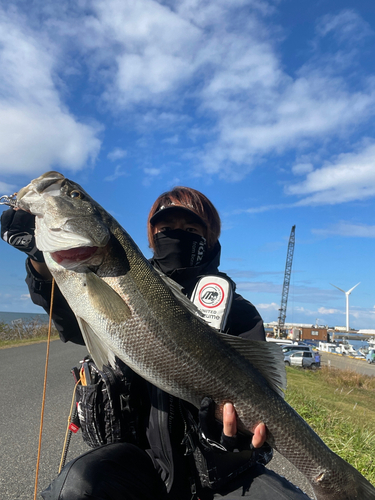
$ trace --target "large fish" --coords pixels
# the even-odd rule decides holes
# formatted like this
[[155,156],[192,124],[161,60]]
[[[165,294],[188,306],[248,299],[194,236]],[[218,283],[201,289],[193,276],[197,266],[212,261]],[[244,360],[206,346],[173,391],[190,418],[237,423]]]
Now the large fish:
[[219,410],[226,401],[234,402],[239,417],[241,431],[249,433],[257,423],[264,422],[267,427],[267,441],[302,472],[310,481],[317,500],[375,500],[375,488],[354,468],[330,450],[310,427],[283,399],[283,389],[286,383],[285,371],[279,347],[265,342],[250,341],[218,333],[201,320],[189,301],[149,264],[125,230],[78,185],[56,172],[48,172],[33,181],[19,192],[17,199],[18,206],[36,215],[36,244],[44,253],[46,262],[58,285],[76,316],[89,351],[98,365],[108,364],[115,354],[141,376],[162,389],[199,407],[204,395],[213,398]]

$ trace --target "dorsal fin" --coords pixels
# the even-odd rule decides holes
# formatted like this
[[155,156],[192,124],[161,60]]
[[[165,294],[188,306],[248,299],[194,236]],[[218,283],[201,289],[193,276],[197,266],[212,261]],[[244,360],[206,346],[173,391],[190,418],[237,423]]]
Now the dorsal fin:
[[183,305],[193,314],[199,318],[204,322],[203,318],[203,314],[199,310],[191,301],[188,297],[183,294],[182,289],[183,287],[157,269],[155,267],[155,270],[173,293],[178,300]]
[[[264,341],[254,341],[226,334],[218,333],[222,338],[244,356],[261,374],[275,392],[284,398],[284,392],[286,389],[287,383],[284,358],[280,345],[268,343]],[[178,300],[192,313],[199,318],[205,323],[202,313],[197,308],[182,292],[182,287],[160,271],[156,269],[160,276],[172,291]]]
[[246,339],[226,334],[218,333],[223,340],[234,348],[256,368],[266,380],[272,389],[284,399],[284,391],[286,390],[287,382],[284,360],[282,349],[279,345],[270,343],[263,341],[258,341]]

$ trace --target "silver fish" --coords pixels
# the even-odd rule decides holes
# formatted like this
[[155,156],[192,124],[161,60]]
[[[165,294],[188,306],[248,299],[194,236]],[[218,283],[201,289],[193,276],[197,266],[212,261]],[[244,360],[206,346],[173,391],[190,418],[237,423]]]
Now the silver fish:
[[33,181],[18,193],[17,202],[19,207],[36,215],[36,239],[38,248],[44,252],[46,262],[59,287],[77,318],[88,349],[99,366],[113,362],[115,354],[141,376],[165,391],[199,407],[203,396],[213,397],[219,411],[228,400],[235,404],[241,430],[249,434],[260,421],[267,425],[267,441],[302,472],[310,482],[317,500],[375,500],[375,488],[354,468],[330,450],[308,425],[282,397],[286,383],[285,369],[279,347],[265,342],[250,341],[218,333],[207,325],[199,316],[188,299],[152,267],[123,228],[78,185],[56,172],[48,172]]

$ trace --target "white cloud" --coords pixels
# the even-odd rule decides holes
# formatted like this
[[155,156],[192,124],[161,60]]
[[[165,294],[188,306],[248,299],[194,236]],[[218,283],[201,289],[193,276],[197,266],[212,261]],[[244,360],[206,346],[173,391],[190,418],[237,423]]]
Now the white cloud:
[[374,321],[375,311],[369,309],[354,307],[351,306],[350,311],[350,316],[355,318],[365,325],[373,325]]
[[123,176],[127,176],[130,175],[126,172],[121,170],[121,166],[119,165],[117,165],[113,174],[105,177],[104,180],[108,182],[112,182]]
[[282,289],[282,285],[268,282],[237,282],[237,288],[240,293],[250,292],[257,293],[271,293],[280,294]]
[[316,29],[317,34],[321,37],[325,37],[330,34],[341,43],[347,41],[352,44],[354,41],[358,41],[371,34],[371,30],[367,22],[358,15],[354,10],[345,9],[337,14],[328,14],[322,17],[317,24]]
[[336,314],[341,314],[344,312],[337,309],[321,307],[319,308],[318,309],[318,313],[321,314],[329,314],[327,315]]
[[289,186],[285,189],[288,195],[307,196],[297,204],[302,205],[335,204],[357,200],[363,200],[375,195],[375,143],[370,142],[355,152],[342,154],[332,161],[326,163],[323,167],[316,169],[312,172],[308,173],[304,181]]
[[97,0],[93,4],[97,17],[97,23],[92,25],[92,29],[99,31],[101,43],[100,52],[110,47],[110,53],[115,62],[115,70],[112,83],[105,93],[105,99],[118,105],[126,106],[137,103],[149,103],[158,104],[166,95],[170,100],[176,97],[173,93],[179,86],[185,85],[192,75],[196,67],[195,56],[197,49],[196,45],[202,35],[199,28],[179,15],[167,5],[163,5],[153,0],[139,0],[135,2],[125,2],[118,0]]
[[375,108],[374,82],[367,81],[358,74],[356,91],[350,91],[346,80],[341,72],[342,68],[332,64],[338,54],[327,54],[323,63],[312,54],[311,59],[292,77],[284,72],[274,46],[275,38],[270,37],[259,20],[251,19],[248,30],[235,34],[228,32],[224,33],[213,31],[206,49],[207,53],[211,48],[210,65],[212,71],[202,92],[202,106],[217,116],[216,139],[209,144],[203,159],[206,170],[210,173],[234,173],[233,179],[237,180],[245,176],[250,169],[259,164],[264,156],[273,153],[279,156],[292,148],[304,150],[323,142],[348,133],[348,128],[365,120],[374,114]]
[[9,105],[8,103],[0,103],[0,134],[2,138],[0,145],[0,172],[25,173],[33,173],[40,172],[57,165],[73,170],[77,170],[87,165],[87,162],[94,160],[99,150],[100,142],[95,136],[94,128],[77,122],[71,115],[61,109],[46,105],[42,106],[34,106],[29,103]]
[[151,168],[144,168],[143,170],[146,175],[146,176],[143,180],[143,185],[148,186],[152,184],[155,179],[161,176],[164,170],[163,168],[155,168],[149,167]]
[[272,205],[266,205],[239,210],[236,210],[235,214],[236,213],[247,213],[252,214],[261,213],[274,210],[279,210],[293,207],[295,205],[293,204],[276,204]]
[[[353,95],[345,91],[342,83],[320,75],[312,75],[308,78],[302,77],[290,82],[283,89],[279,86],[269,89],[263,88],[263,95],[259,96],[256,92],[257,105],[254,101],[254,97],[249,95],[242,97],[248,102],[240,109],[238,98],[238,87],[224,105],[223,99],[217,98],[215,106],[221,101],[224,112],[220,113],[219,122],[220,137],[217,143],[212,145],[206,160],[210,166],[214,164],[217,170],[221,170],[223,162],[228,161],[242,165],[253,163],[265,154],[274,153],[280,154],[291,148],[311,145],[316,141],[339,135],[349,125],[357,123],[373,113],[375,102],[375,93],[359,92]],[[272,108],[267,107],[272,102]]]
[[110,152],[107,156],[109,160],[114,161],[125,158],[127,155],[127,151],[120,148],[115,148],[114,150]]
[[356,224],[349,222],[344,221],[340,221],[340,222],[328,228],[324,229],[312,229],[312,233],[325,236],[334,235],[338,235],[346,237],[375,238],[375,225]]
[[292,167],[292,170],[293,174],[297,175],[301,175],[306,174],[312,172],[314,168],[312,163],[298,163]]
[[163,140],[163,142],[169,144],[174,145],[178,143],[179,141],[179,137],[176,133],[175,135],[167,138]]
[[280,305],[275,303],[264,304],[260,303],[262,304],[257,304],[256,307],[259,310],[273,311],[277,311],[280,309]]
[[152,177],[156,177],[162,174],[162,169],[156,168],[145,168],[144,171],[148,176]]
[[0,196],[6,195],[9,196],[16,192],[16,190],[19,188],[14,185],[15,184],[11,184],[4,182],[0,181]]
[[[280,155],[293,148],[304,151],[348,133],[349,129],[372,117],[375,111],[375,83],[356,72],[356,91],[350,89],[344,75],[333,61],[353,51],[353,47],[336,48],[317,58],[317,41],[332,35],[339,39],[350,39],[354,46],[364,33],[369,34],[368,24],[353,11],[346,10],[323,18],[317,24],[315,46],[310,59],[292,74],[286,72],[281,58],[279,41],[286,35],[266,17],[275,9],[269,2],[258,0],[215,1],[197,0],[123,2],[119,0],[94,0],[88,4],[75,4],[71,11],[65,6],[45,9],[46,20],[41,27],[47,34],[37,36],[21,24],[12,23],[14,46],[8,43],[9,61],[15,61],[12,81],[17,81],[16,110],[22,117],[23,107],[34,114],[37,107],[35,133],[23,150],[23,157],[30,146],[44,131],[48,134],[40,155],[30,159],[30,169],[37,163],[63,163],[69,168],[81,168],[86,161],[97,154],[99,146],[96,127],[78,122],[63,106],[56,88],[53,70],[56,60],[50,41],[54,39],[66,59],[68,53],[78,53],[90,76],[102,106],[104,101],[111,112],[132,121],[136,129],[150,133],[162,129],[172,138],[188,136],[187,128],[196,131],[197,146],[186,151],[186,156],[197,168],[196,175],[215,174],[232,181],[241,179],[269,154]],[[293,167],[293,173],[301,175],[314,175],[311,164],[300,162]],[[27,47],[30,63],[26,63],[26,74],[30,76],[22,86],[20,59]],[[61,132],[58,137],[52,133],[48,115],[56,122]],[[70,65],[67,71],[80,71],[78,67]],[[63,149],[61,143],[71,143],[72,147]],[[17,124],[9,123],[12,134]],[[15,147],[8,149],[13,159]],[[179,124],[178,136],[173,128]],[[200,117],[207,119],[202,127]],[[39,42],[43,35],[46,43]]]
[[10,16],[0,10],[0,64],[1,68],[0,89],[0,134],[2,139],[0,145],[0,173],[33,173],[40,172],[56,166],[61,166],[74,170],[82,168],[90,161],[94,160],[100,148],[100,141],[96,136],[99,130],[97,125],[90,125],[80,122],[66,109],[61,100],[54,79],[55,56],[52,43],[42,35],[32,32],[24,23],[21,17],[14,14]]

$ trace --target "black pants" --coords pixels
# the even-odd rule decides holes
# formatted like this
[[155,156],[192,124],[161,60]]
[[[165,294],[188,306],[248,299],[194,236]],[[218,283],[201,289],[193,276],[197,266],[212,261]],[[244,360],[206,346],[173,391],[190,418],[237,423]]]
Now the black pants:
[[[148,454],[142,450],[132,445],[124,443],[106,445],[91,450],[68,463],[59,475],[42,494],[43,500],[180,500],[175,495],[170,499],[165,489],[165,485],[158,475]],[[286,480],[273,472],[260,465],[256,465],[235,480],[219,493],[214,494],[208,491],[207,498],[224,498],[228,500],[234,500],[244,496],[256,500],[310,500],[305,494]],[[190,492],[181,492],[181,498],[191,498]]]

